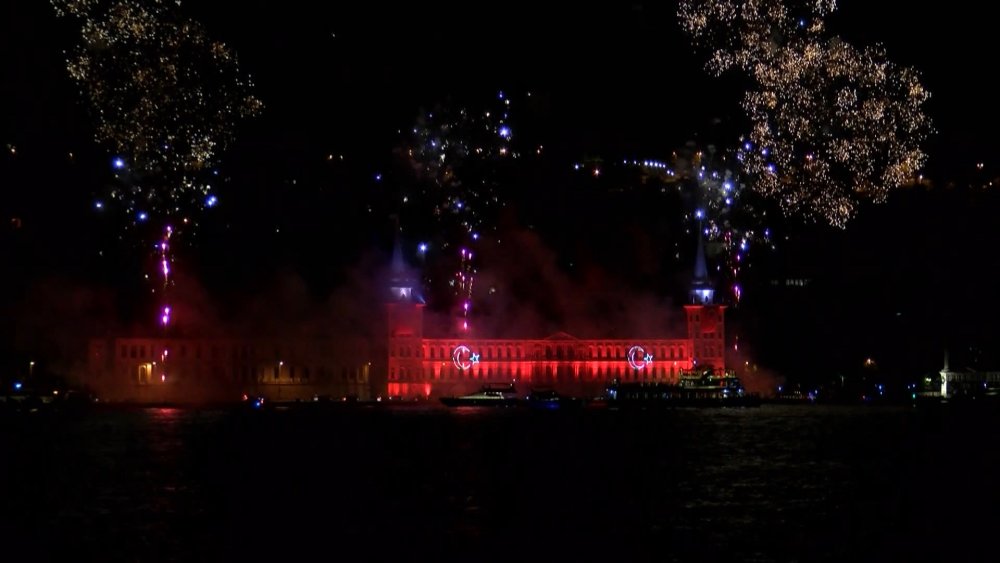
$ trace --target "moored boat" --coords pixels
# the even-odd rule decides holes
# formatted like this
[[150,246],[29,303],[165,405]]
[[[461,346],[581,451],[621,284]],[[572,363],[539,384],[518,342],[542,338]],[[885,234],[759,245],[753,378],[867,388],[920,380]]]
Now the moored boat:
[[441,402],[449,407],[466,406],[483,406],[506,407],[518,405],[520,402],[513,384],[487,384],[478,392],[468,395],[456,397],[447,397],[441,398]]
[[651,382],[622,383],[615,381],[607,390],[608,406],[629,407],[687,406],[696,407],[759,407],[762,401],[758,395],[747,393],[739,379],[732,370],[717,372],[710,370],[682,373],[677,383]]

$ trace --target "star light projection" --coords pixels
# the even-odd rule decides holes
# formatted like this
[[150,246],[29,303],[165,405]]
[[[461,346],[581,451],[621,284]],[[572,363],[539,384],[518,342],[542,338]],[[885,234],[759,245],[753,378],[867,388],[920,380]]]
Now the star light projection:
[[[96,140],[115,152],[110,164],[117,181],[106,196],[127,216],[126,229],[132,231],[142,246],[152,245],[164,293],[172,285],[171,270],[174,259],[171,250],[182,231],[195,228],[197,212],[219,204],[211,183],[218,180],[218,171],[213,168],[231,140],[237,120],[257,115],[263,104],[249,92],[253,85],[239,70],[235,54],[224,44],[209,38],[200,24],[177,14],[180,2],[160,0],[50,0],[58,16],[71,17],[80,23],[80,43],[67,54],[67,68],[96,121]],[[162,325],[171,322],[170,306],[164,303],[158,315]],[[98,199],[95,209],[107,209],[107,202]]]
[[752,125],[741,146],[740,158],[752,178],[752,188],[776,199],[785,213],[796,213],[843,228],[855,214],[861,201],[883,202],[890,191],[915,179],[927,157],[920,147],[932,128],[923,106],[929,97],[915,70],[891,63],[881,48],[857,48],[836,37],[827,37],[823,19],[837,8],[835,0],[681,0],[678,13],[682,28],[689,34],[694,44],[709,51],[708,70],[717,75],[733,70],[745,73],[753,82],[742,103]]
[[410,217],[410,230],[419,230],[418,224],[430,224],[433,232],[424,233],[437,243],[421,242],[418,248],[422,260],[431,248],[440,251],[439,257],[454,265],[453,273],[447,283],[452,288],[459,332],[464,333],[470,331],[477,267],[476,250],[481,238],[495,228],[494,220],[500,207],[504,204],[501,191],[503,168],[521,156],[512,144],[516,135],[511,123],[511,98],[501,90],[490,103],[440,105],[432,111],[422,112],[397,152],[417,182],[402,195],[403,217]]

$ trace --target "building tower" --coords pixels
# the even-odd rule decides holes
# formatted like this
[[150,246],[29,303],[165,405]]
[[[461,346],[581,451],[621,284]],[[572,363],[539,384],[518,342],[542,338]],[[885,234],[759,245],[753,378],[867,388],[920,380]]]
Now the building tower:
[[689,303],[685,305],[688,327],[688,338],[692,341],[693,349],[691,355],[695,369],[711,368],[720,371],[725,369],[725,331],[724,316],[725,306],[714,302],[714,289],[708,275],[704,248],[702,227],[699,221],[697,247],[693,279],[689,293]]
[[388,298],[386,304],[388,327],[388,396],[400,395],[409,397],[429,394],[429,387],[424,391],[423,385],[416,383],[421,379],[423,323],[423,302],[419,295],[416,278],[404,260],[398,234],[393,249]]

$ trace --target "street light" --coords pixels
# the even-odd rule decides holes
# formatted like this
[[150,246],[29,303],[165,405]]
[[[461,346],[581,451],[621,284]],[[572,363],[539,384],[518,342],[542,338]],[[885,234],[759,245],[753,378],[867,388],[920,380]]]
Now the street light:
[[29,364],[29,378],[30,380],[33,374],[33,368],[35,364],[35,362],[34,361],[30,361]]

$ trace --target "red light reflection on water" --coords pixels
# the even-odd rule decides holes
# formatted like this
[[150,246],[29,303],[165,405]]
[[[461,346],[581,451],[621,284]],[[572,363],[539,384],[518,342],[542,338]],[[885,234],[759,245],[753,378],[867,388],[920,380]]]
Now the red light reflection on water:
[[172,424],[177,422],[181,417],[183,411],[179,408],[167,407],[148,408],[147,411],[153,421],[161,423],[167,423]]

